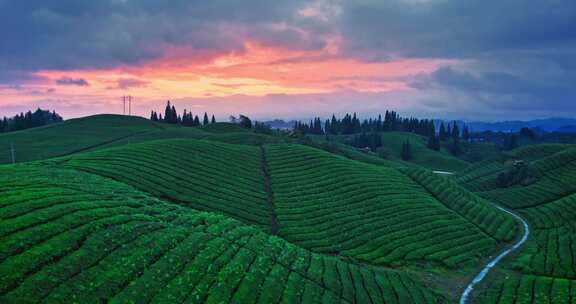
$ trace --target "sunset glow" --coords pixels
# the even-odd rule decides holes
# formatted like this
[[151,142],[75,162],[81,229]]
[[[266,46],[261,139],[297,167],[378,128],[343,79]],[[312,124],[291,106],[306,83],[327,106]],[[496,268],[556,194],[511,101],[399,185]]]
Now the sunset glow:
[[[576,110],[566,102],[576,93],[569,83],[574,75],[564,60],[573,50],[560,41],[542,41],[540,45],[528,46],[513,43],[507,35],[529,25],[512,18],[494,19],[492,34],[479,29],[474,37],[464,28],[483,27],[472,20],[463,23],[458,12],[467,8],[455,2],[394,0],[381,3],[368,1],[355,3],[343,1],[318,0],[286,3],[272,6],[262,2],[252,7],[238,4],[201,4],[147,5],[135,2],[107,1],[74,11],[65,5],[38,3],[38,7],[14,7],[21,17],[6,15],[3,42],[13,42],[0,47],[0,114],[11,115],[38,106],[58,110],[68,117],[121,111],[120,96],[133,94],[137,101],[136,114],[146,116],[152,109],[160,109],[167,100],[173,100],[182,108],[206,109],[224,117],[231,114],[226,99],[232,104],[253,99],[263,103],[267,111],[245,107],[245,111],[269,117],[279,108],[294,109],[290,114],[303,117],[313,112],[323,115],[331,115],[327,110],[306,106],[310,99],[332,99],[335,107],[347,111],[374,112],[409,104],[415,105],[405,110],[416,114],[424,111],[446,115],[451,112],[482,113],[508,116],[494,106],[526,110],[513,112],[516,116],[529,117],[545,103],[552,102],[560,114]],[[505,10],[508,4],[486,4],[486,11]],[[556,19],[541,24],[563,24],[570,16],[559,15]],[[89,9],[100,16],[97,20],[90,18]],[[554,115],[549,108],[538,113]],[[557,13],[553,8],[545,7],[551,15]],[[526,36],[538,31],[526,29]],[[449,100],[452,109],[446,109]]]

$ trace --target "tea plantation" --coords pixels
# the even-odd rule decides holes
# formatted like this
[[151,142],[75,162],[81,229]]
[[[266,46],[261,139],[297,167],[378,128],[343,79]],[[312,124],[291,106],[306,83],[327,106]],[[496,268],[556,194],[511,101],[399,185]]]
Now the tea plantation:
[[[509,260],[494,274],[482,293],[475,299],[480,303],[576,303],[576,297],[576,149],[563,145],[546,145],[525,148],[516,151],[515,156],[527,159],[539,172],[539,179],[528,185],[519,185],[508,188],[498,188],[494,186],[487,191],[478,192],[483,196],[502,205],[509,207],[528,221],[531,228],[530,237],[526,245],[514,258]],[[478,168],[470,171],[467,175],[475,174],[482,169]],[[485,180],[494,179],[494,175]]]
[[[503,259],[473,291],[467,303],[576,303],[576,148],[569,145],[539,145],[525,147],[474,163],[432,153],[421,160],[430,169],[436,162],[448,168],[466,168],[450,176],[441,176],[419,166],[418,162],[405,162],[363,152],[343,143],[328,143],[318,139],[304,144],[285,134],[262,134],[224,123],[192,128],[173,126],[132,117],[100,115],[34,129],[0,135],[0,154],[13,143],[17,151],[15,165],[5,152],[0,158],[0,303],[440,303],[456,303],[473,276],[526,232],[517,218],[502,210],[500,206],[523,218],[529,225],[528,241]],[[501,177],[521,165],[531,169],[530,179],[502,186]],[[413,136],[395,132],[386,135],[391,140]]]

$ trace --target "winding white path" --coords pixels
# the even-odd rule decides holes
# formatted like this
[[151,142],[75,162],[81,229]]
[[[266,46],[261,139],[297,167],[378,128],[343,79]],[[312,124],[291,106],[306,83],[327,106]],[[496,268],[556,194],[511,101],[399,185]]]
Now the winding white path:
[[517,249],[527,241],[529,234],[529,227],[526,221],[521,217],[514,213],[503,208],[496,206],[501,210],[513,216],[517,219],[523,224],[524,228],[524,233],[521,239],[517,242],[511,247],[503,251],[497,256],[488,262],[484,267],[474,278],[468,285],[462,294],[459,301],[460,304],[466,304],[468,300],[469,295],[473,290],[475,286],[483,280],[490,270],[506,256]]

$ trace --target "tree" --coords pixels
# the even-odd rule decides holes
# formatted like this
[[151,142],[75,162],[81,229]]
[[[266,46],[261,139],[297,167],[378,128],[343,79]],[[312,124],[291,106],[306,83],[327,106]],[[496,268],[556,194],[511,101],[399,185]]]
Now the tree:
[[240,115],[239,118],[240,122],[239,123],[240,126],[247,129],[251,129],[252,127],[252,122],[249,117],[248,117],[244,115]]
[[8,132],[21,130],[25,129],[32,128],[63,121],[63,118],[54,111],[52,112],[38,108],[34,112],[30,111],[25,113],[21,113],[10,118],[4,117],[0,120],[0,132]]
[[445,127],[444,122],[441,122],[439,130],[439,140],[441,141],[445,141],[447,138],[446,128]]
[[439,151],[441,147],[439,136],[433,135],[428,138],[427,148],[437,151]]
[[465,142],[469,142],[470,140],[470,132],[468,126],[464,126],[462,137],[463,138]]
[[151,114],[150,120],[156,122],[160,121],[159,120],[158,115],[155,111],[152,111]]
[[215,117],[213,114],[211,118],[211,122],[212,124],[216,123]]
[[505,150],[512,150],[518,147],[519,146],[518,141],[518,136],[515,134],[511,134],[505,138],[504,147]]
[[164,122],[172,124],[177,124],[178,122],[178,116],[174,105],[171,105],[170,101],[167,101],[167,104],[165,110],[164,118]]
[[205,111],[203,119],[203,125],[205,126],[209,124],[209,121],[207,113]]
[[411,145],[408,139],[407,141],[403,143],[402,148],[401,157],[404,161],[408,161],[412,159],[413,158],[411,146]]
[[459,128],[455,120],[453,123],[452,132],[452,134],[451,135],[453,140],[455,140],[460,138],[460,133]]
[[270,125],[256,121],[254,123],[254,130],[256,133],[271,134],[272,134],[272,130],[270,126]]
[[176,124],[178,123],[178,115],[174,105],[172,105],[171,112],[171,123]]
[[462,154],[462,150],[460,142],[460,140],[457,136],[455,139],[454,137],[450,145],[450,149],[451,153],[455,156]]

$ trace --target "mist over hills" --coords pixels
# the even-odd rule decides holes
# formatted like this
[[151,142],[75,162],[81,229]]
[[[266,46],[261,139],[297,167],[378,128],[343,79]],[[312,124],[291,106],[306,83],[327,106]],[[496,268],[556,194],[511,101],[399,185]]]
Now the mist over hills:
[[[546,119],[524,120],[515,120],[491,122],[481,121],[465,122],[470,127],[471,131],[476,132],[490,131],[499,132],[516,132],[523,128],[530,128],[548,132],[572,133],[576,133],[576,118],[546,118]],[[265,121],[265,123],[276,129],[291,129],[296,121],[297,120],[291,120],[276,119]],[[447,122],[447,120],[442,120],[436,120],[438,124],[442,121]],[[464,124],[464,121],[457,121],[461,124]]]

